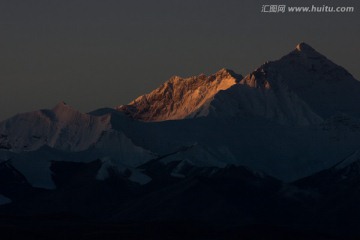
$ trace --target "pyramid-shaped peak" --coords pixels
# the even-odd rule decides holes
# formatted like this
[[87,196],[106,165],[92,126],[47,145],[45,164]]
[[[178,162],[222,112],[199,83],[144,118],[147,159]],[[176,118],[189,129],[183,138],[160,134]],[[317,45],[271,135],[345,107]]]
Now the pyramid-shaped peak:
[[295,49],[280,59],[287,60],[291,59],[292,60],[309,61],[322,60],[327,58],[312,47],[308,44],[304,42],[300,42],[302,43],[297,44]]
[[317,51],[308,44],[304,42],[300,42],[302,43],[297,44],[296,49],[297,51],[304,52],[315,52]]

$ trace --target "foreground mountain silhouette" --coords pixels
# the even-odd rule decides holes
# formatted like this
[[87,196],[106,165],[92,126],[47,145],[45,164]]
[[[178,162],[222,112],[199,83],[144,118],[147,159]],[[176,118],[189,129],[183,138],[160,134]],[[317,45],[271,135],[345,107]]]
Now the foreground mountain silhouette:
[[[0,221],[7,222],[7,216],[12,216],[15,221],[26,221],[18,216],[27,216],[29,220],[41,223],[38,216],[57,219],[55,225],[59,223],[67,224],[77,217],[96,222],[125,224],[124,228],[128,230],[128,222],[138,224],[142,230],[149,223],[157,224],[187,222],[192,230],[198,224],[207,230],[232,226],[236,229],[242,229],[248,225],[262,224],[300,231],[311,229],[329,234],[354,235],[359,236],[360,196],[359,192],[360,110],[356,104],[360,99],[360,84],[346,70],[332,62],[305,43],[301,43],[291,52],[278,60],[267,62],[244,77],[225,68],[210,76],[201,75],[187,78],[174,77],[155,90],[134,100],[130,104],[112,108],[100,109],[84,114],[61,101],[52,109],[19,114],[0,123]],[[59,220],[58,216],[63,216],[65,220]]]

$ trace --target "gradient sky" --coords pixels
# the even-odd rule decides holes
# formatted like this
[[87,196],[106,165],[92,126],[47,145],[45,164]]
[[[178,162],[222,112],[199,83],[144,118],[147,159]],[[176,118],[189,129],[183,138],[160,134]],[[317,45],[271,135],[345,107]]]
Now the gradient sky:
[[[238,0],[137,0],[0,0],[0,121],[16,113],[43,108],[51,108],[61,100],[84,112],[101,107],[110,107],[127,103],[136,97],[155,88],[174,74],[185,77],[202,73],[212,74],[224,66],[244,75],[268,60],[274,60],[294,49],[298,42],[306,42],[360,79],[360,0],[335,0],[268,1]],[[328,13],[268,14],[260,13],[262,4],[282,4],[298,6],[316,5],[343,6],[355,6],[355,13]]]

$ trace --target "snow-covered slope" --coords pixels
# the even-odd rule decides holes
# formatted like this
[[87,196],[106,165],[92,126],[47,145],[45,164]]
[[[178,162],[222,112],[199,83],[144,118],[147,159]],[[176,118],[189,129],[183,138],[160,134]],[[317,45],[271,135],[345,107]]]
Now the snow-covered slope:
[[185,79],[174,77],[157,89],[148,94],[139,97],[129,104],[120,106],[116,109],[142,121],[153,121],[176,120],[187,118],[201,117],[210,115],[218,117],[251,115],[263,117],[282,124],[301,125],[319,124],[326,118],[339,113],[344,113],[360,118],[360,109],[354,106],[353,102],[360,102],[360,82],[356,80],[343,68],[332,62],[305,43],[300,43],[288,54],[275,62],[267,62],[254,71],[243,78],[229,70],[223,69],[209,77],[202,75]]
[[[43,110],[17,115],[1,123],[0,124],[0,161],[6,161],[24,176],[31,186],[36,187],[50,189],[56,188],[52,178],[51,166],[53,161],[63,161],[88,163],[97,159],[108,159],[102,162],[102,166],[100,170],[101,179],[106,179],[109,170],[122,168],[124,169],[133,168],[151,159],[157,157],[157,155],[141,147],[135,145],[120,129],[116,130],[112,129],[112,114],[107,112],[98,116],[95,114],[83,114],[62,102],[55,106],[52,110]],[[118,121],[122,116],[117,116]]]
[[[359,109],[354,103],[360,96],[359,83],[342,68],[336,65],[307,45],[302,42],[291,53],[274,62],[267,62],[243,78],[230,70],[223,69],[211,76],[201,75],[184,79],[178,77],[174,77],[152,92],[116,109],[101,108],[86,115],[61,102],[53,109],[21,114],[0,123],[0,148],[9,153],[20,152],[20,156],[4,155],[3,160],[8,160],[35,186],[42,181],[51,184],[50,161],[67,161],[88,162],[101,159],[102,165],[97,176],[99,180],[108,177],[108,168],[119,172],[130,171],[134,180],[144,183],[151,180],[135,169],[150,160],[161,157],[165,164],[178,161],[198,167],[223,167],[230,164],[247,166],[257,171],[263,171],[280,179],[290,181],[330,167],[359,148],[360,134]],[[48,146],[60,151],[54,154],[37,156],[34,152],[44,146]],[[43,175],[28,171],[33,160]],[[187,151],[177,151],[185,147]]]
[[34,150],[46,145],[59,149],[71,151],[81,151],[96,143],[101,136],[102,132],[110,128],[110,117],[106,115],[99,117],[81,113],[63,102],[59,102],[52,110],[41,110],[17,115],[7,120],[0,123],[0,148],[19,150]]
[[360,102],[360,82],[356,79],[342,67],[337,65],[305,43],[299,43],[295,50],[278,60],[273,62],[269,62],[260,68],[268,77],[271,84],[277,82],[285,83],[291,91],[297,94],[304,102],[308,104],[313,111],[323,118],[327,118],[335,114],[342,113],[359,118],[360,116],[360,108],[355,104]]
[[130,115],[134,118],[146,121],[159,121],[168,120],[189,118],[197,116],[206,116],[208,113],[208,109],[203,108],[219,91],[227,89],[239,82],[242,77],[230,70],[222,69],[210,77],[203,74],[198,76],[187,78],[182,78],[177,76],[173,77],[158,88],[148,94],[139,97],[127,105],[122,105],[116,108],[117,110],[122,111]]
[[[322,169],[329,168],[354,151],[359,148],[360,133],[357,117],[357,107],[354,102],[360,95],[359,83],[341,67],[333,63],[305,43],[301,43],[289,54],[274,62],[267,62],[254,71],[232,85],[228,88],[217,92],[210,98],[185,118],[195,117],[194,119],[171,121],[160,121],[160,119],[152,119],[153,110],[151,106],[155,106],[160,102],[165,105],[170,101],[172,96],[161,98],[161,93],[158,89],[153,92],[158,94],[156,99],[149,99],[146,94],[138,99],[148,100],[145,105],[141,102],[132,103],[136,105],[135,112],[128,112],[131,116],[151,123],[140,123],[135,121],[134,125],[137,130],[125,130],[131,139],[139,145],[161,155],[173,152],[181,147],[194,145],[201,146],[182,151],[164,158],[170,161],[186,161],[196,165],[206,162],[218,167],[220,163],[245,165],[260,171],[264,171],[283,180],[292,180],[312,174]],[[228,151],[219,153],[215,156],[211,153],[221,146]],[[349,88],[351,97],[347,96],[347,92],[342,88]],[[138,106],[149,106],[137,112]],[[335,94],[333,99],[330,94]]]
[[[53,163],[58,162],[89,163],[97,160],[101,160],[101,165],[98,174],[98,180],[106,180],[109,176],[109,172],[114,171],[124,172],[125,171],[132,171],[134,176],[129,176],[130,180],[139,181],[147,176],[143,176],[134,169],[138,166],[158,156],[151,152],[133,144],[131,140],[118,131],[116,134],[109,132],[109,137],[105,136],[93,147],[84,151],[74,152],[62,151],[45,146],[37,150],[16,152],[5,150],[0,150],[0,162],[5,162],[23,176],[29,184],[33,187],[48,189],[55,189],[56,185],[53,180],[53,173],[51,169]],[[141,179],[138,180],[136,176]]]
[[217,117],[240,116],[247,116],[251,115],[265,118],[282,124],[301,125],[308,125],[321,123],[324,120],[319,116],[300,98],[291,90],[289,88],[285,82],[279,81],[273,81],[274,77],[269,76],[261,67],[244,78],[237,84],[227,90],[218,93],[210,104],[211,114]]

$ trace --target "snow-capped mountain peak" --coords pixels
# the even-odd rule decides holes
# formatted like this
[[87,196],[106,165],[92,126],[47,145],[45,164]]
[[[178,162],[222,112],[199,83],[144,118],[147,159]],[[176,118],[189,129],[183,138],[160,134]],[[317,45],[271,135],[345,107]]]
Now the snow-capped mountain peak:
[[267,67],[270,71],[269,75],[276,78],[282,79],[282,82],[285,82],[289,89],[301,98],[305,102],[319,115],[323,117],[329,117],[338,113],[343,113],[351,115],[360,116],[360,111],[352,103],[360,101],[360,95],[358,94],[360,90],[360,82],[355,79],[351,74],[342,67],[336,64],[307,44],[305,43],[299,43],[293,51],[276,61],[269,63]]
[[14,150],[35,150],[45,145],[64,150],[79,151],[87,149],[88,147],[97,142],[103,131],[111,128],[110,116],[106,115],[97,117],[82,113],[61,101],[52,110],[45,109],[17,115],[5,121],[0,123],[0,131],[3,135],[0,139],[0,147],[3,145]]
[[[325,117],[338,112],[348,112],[350,99],[355,97],[359,84],[345,69],[335,64],[306,43],[302,42],[297,45],[293,51],[276,61],[266,62],[254,71],[243,78],[231,70],[223,68],[209,77],[203,74],[194,77],[184,78],[177,76],[173,77],[158,88],[148,94],[139,97],[127,105],[121,105],[115,109],[125,113],[133,118],[145,121],[154,121],[175,120],[213,115],[213,116],[226,115],[243,115],[245,108],[246,113],[263,117],[282,123],[286,123],[317,124]],[[345,96],[342,91],[346,89],[351,92],[351,97]],[[336,111],[330,112],[329,106],[335,106]],[[345,82],[342,86],[334,85],[339,82]],[[331,97],[333,93],[337,97]]]
[[302,43],[297,44],[296,49],[297,50],[301,52],[315,52],[315,49],[311,47],[311,46],[304,42],[300,42]]
[[234,78],[235,82],[239,82],[241,80],[242,76],[236,73],[232,70],[225,68],[220,69],[217,73],[216,71],[215,75],[216,77],[220,77],[221,79],[230,78]]
[[[353,103],[360,102],[360,84],[343,68],[332,62],[307,44],[301,43],[290,53],[278,60],[264,63],[258,68],[244,77],[224,68],[209,76],[204,74],[185,78],[174,76],[152,92],[139,97],[127,105],[120,106],[116,109],[99,109],[88,114],[82,113],[63,102],[59,102],[54,108],[17,115],[0,123],[0,160],[9,161],[34,187],[39,182],[51,183],[51,171],[52,161],[73,161],[88,162],[96,160],[99,164],[98,179],[105,179],[115,173],[122,173],[126,179],[144,184],[151,180],[154,175],[147,175],[146,169],[136,168],[148,162],[165,163],[166,167],[176,167],[175,171],[168,172],[182,177],[190,164],[200,168],[224,167],[230,164],[246,166],[256,170],[263,171],[282,180],[293,180],[332,166],[345,156],[359,149],[358,143],[360,138],[358,121],[360,114],[360,109]],[[347,164],[358,160],[359,151],[342,163]],[[179,120],[175,121],[160,122],[166,120]],[[131,120],[123,113],[130,115]],[[44,149],[46,145],[51,151]],[[155,122],[150,124],[142,121]]]
[[116,108],[117,110],[122,111],[130,115],[134,118],[146,121],[158,121],[187,118],[193,116],[202,106],[210,101],[220,90],[225,90],[238,83],[243,77],[230,70],[224,68],[212,75],[208,76],[201,74],[197,76],[186,78],[175,76],[150,93],[139,97],[127,105],[122,105]]

